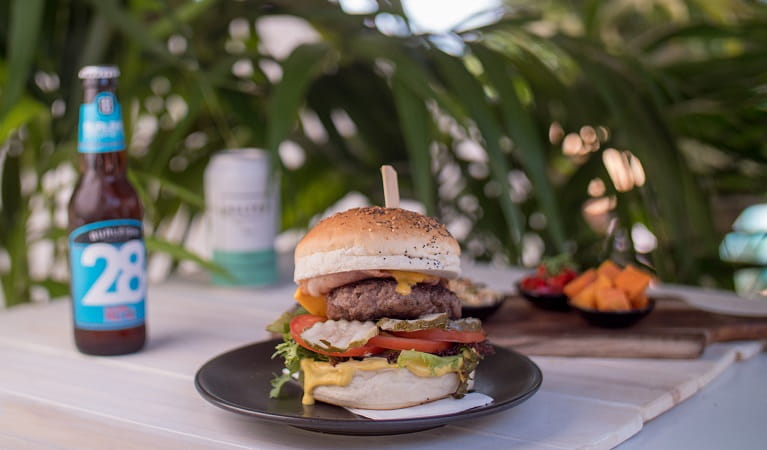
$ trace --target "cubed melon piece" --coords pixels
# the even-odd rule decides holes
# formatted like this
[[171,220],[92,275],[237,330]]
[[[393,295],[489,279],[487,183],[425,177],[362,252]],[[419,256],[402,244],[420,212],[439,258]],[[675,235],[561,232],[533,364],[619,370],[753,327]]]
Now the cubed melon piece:
[[631,306],[625,293],[621,289],[609,287],[607,288],[595,289],[595,298],[597,309],[601,311],[625,311],[631,309]]
[[573,297],[570,297],[570,303],[580,308],[587,309],[596,309],[595,288],[595,283],[589,283]]
[[614,263],[610,260],[605,260],[597,269],[597,274],[607,276],[610,280],[614,280],[617,275],[621,272],[621,268]]
[[613,281],[608,277],[606,275],[598,274],[595,283],[594,281],[595,289],[597,290],[605,288],[610,288],[614,287]]
[[563,288],[563,292],[572,299],[579,293],[588,285],[595,281],[597,275],[595,269],[589,269],[571,281]]
[[630,305],[631,303],[632,308],[637,309],[643,309],[647,307],[649,303],[649,299],[646,293],[641,293],[638,297],[629,299]]
[[632,265],[627,265],[615,278],[614,283],[616,287],[624,291],[629,299],[633,299],[637,298],[642,294],[648,286],[651,280],[651,276],[643,271],[636,268]]

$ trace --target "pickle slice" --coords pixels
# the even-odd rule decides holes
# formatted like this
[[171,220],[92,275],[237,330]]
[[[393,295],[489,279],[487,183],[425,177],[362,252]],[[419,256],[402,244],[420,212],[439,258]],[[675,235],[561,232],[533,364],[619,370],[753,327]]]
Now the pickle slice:
[[451,330],[464,331],[478,331],[482,330],[482,323],[480,319],[470,317],[450,321],[446,328]]
[[435,313],[423,315],[416,319],[405,320],[401,319],[385,318],[380,319],[377,323],[377,326],[382,329],[388,331],[414,331],[432,328],[440,328],[444,329],[448,324],[449,319],[447,313]]
[[366,344],[368,340],[378,334],[378,328],[374,322],[370,321],[363,322],[359,321],[335,320],[328,320],[323,322],[319,322],[302,332],[300,337],[310,346],[328,352],[343,352],[352,348],[361,346]]

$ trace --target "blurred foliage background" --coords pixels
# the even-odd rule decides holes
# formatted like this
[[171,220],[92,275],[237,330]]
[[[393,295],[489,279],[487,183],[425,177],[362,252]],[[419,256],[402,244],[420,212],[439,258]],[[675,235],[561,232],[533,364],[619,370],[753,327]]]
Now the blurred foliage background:
[[0,277],[6,305],[67,295],[66,206],[77,175],[76,124],[82,93],[76,71],[85,64],[113,63],[122,69],[118,95],[123,105],[131,172],[146,207],[148,246],[165,274],[183,260],[203,262],[194,238],[203,210],[202,175],[209,158],[220,149],[251,146],[269,149],[282,164],[282,230],[300,230],[352,191],[382,205],[379,165],[392,163],[400,173],[401,193],[447,223],[472,259],[533,266],[544,256],[571,251],[582,265],[607,257],[640,261],[666,281],[729,286],[733,269],[720,261],[716,247],[743,206],[762,201],[767,181],[767,4],[742,0],[592,0],[506,1],[482,15],[479,27],[468,22],[444,33],[428,34],[414,26],[399,1],[336,2],[315,0],[269,1],[173,0],[0,0]]

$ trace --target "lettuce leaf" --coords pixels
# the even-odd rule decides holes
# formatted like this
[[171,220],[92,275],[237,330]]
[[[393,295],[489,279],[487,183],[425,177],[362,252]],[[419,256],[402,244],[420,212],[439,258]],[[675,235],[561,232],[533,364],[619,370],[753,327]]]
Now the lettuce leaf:
[[316,360],[326,361],[329,359],[321,355],[313,352],[304,348],[297,344],[290,334],[290,321],[296,316],[309,313],[302,306],[283,313],[277,320],[267,326],[267,330],[276,333],[282,334],[283,342],[276,346],[272,359],[279,357],[283,358],[287,370],[280,374],[275,374],[275,376],[271,381],[270,399],[278,397],[283,386],[289,381],[293,379],[293,375],[297,373],[300,374],[300,361],[304,358],[308,358]]
[[279,375],[275,375],[275,377],[270,381],[272,388],[269,394],[270,398],[275,398],[279,397],[282,387],[288,382],[292,380],[292,375],[286,372]]
[[473,347],[462,346],[457,355],[449,356],[439,356],[432,354],[408,350],[402,351],[397,360],[397,364],[402,367],[407,367],[412,370],[421,371],[425,371],[434,376],[438,376],[450,372],[456,372],[459,376],[460,383],[452,397],[461,398],[468,392],[468,386],[471,379],[471,374],[476,368],[483,356]]
[[402,350],[397,360],[397,364],[401,367],[406,367],[415,372],[427,373],[432,376],[439,376],[451,372],[458,372],[462,365],[462,356],[438,356],[433,354],[410,350]]
[[461,355],[463,359],[463,363],[459,372],[459,376],[461,383],[453,395],[456,398],[462,398],[468,391],[468,384],[471,379],[471,374],[476,368],[483,357],[474,347],[462,347],[461,351]]
[[289,328],[291,320],[297,316],[305,314],[309,314],[308,311],[301,306],[297,306],[286,311],[271,324],[267,325],[266,330],[274,333],[283,335],[290,332]]

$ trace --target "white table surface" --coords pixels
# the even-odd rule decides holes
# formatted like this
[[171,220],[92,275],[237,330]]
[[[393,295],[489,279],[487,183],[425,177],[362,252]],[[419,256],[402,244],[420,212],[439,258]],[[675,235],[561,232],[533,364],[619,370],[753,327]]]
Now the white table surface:
[[[653,360],[533,357],[544,373],[544,384],[537,394],[518,407],[493,415],[424,432],[382,438],[325,435],[262,422],[221,410],[199,397],[192,383],[195,372],[204,362],[224,351],[269,337],[263,327],[292,304],[293,284],[285,283],[261,290],[217,288],[200,281],[173,280],[151,286],[148,303],[150,342],[142,352],[116,357],[95,357],[79,354],[72,343],[70,304],[61,300],[44,305],[27,305],[0,312],[0,448],[394,448],[517,448],[534,449],[623,447],[628,448],[762,448],[767,434],[767,357],[760,342],[745,342],[712,345],[699,360]],[[519,272],[495,268],[469,267],[464,272],[499,289],[507,289]]]
[[764,449],[767,445],[767,371],[767,354],[762,354],[737,364],[737,366],[724,372],[694,396],[650,422],[644,424],[643,430],[619,446],[620,450],[637,449]]

